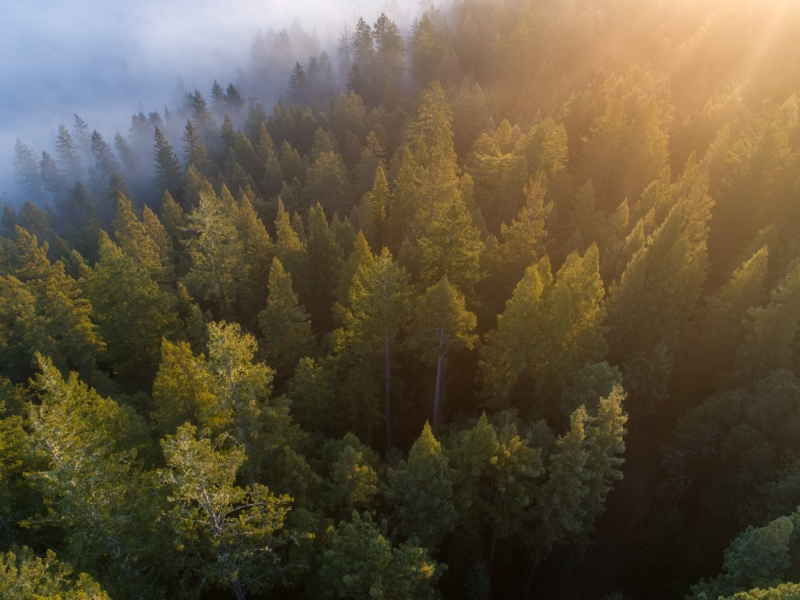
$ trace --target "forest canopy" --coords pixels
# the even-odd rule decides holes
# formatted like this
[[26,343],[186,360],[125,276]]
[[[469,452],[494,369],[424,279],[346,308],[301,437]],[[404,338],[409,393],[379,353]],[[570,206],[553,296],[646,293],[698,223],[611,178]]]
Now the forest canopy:
[[[128,130],[107,139],[79,116],[58,127],[51,149],[34,149],[18,138],[12,167],[23,192],[0,215],[0,596],[13,599],[290,598],[607,598],[800,598],[800,181],[800,4],[786,0],[506,1],[465,0],[423,11],[405,31],[387,14],[344,28],[337,48],[297,60],[274,107],[240,82],[210,82],[170,108],[132,115]],[[269,50],[263,36],[254,44],[254,57]]]

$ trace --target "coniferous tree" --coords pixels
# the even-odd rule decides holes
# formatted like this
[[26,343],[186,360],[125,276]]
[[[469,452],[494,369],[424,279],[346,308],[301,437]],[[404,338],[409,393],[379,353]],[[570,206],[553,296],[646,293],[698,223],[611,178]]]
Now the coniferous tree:
[[426,600],[436,597],[434,586],[440,575],[436,562],[430,559],[426,550],[407,542],[394,548],[390,541],[377,527],[368,512],[360,515],[354,511],[350,521],[343,521],[330,533],[330,547],[323,552],[319,574],[319,597],[326,598],[346,597],[358,600],[365,600],[378,594],[387,598],[402,598],[411,597]]
[[36,155],[32,149],[17,138],[15,146],[14,165],[16,182],[22,187],[29,200],[37,201],[43,197],[43,193],[41,175]]
[[213,173],[212,164],[208,158],[206,149],[201,137],[190,120],[187,120],[183,138],[184,142],[184,162],[187,167],[192,166],[201,174],[207,177],[212,177]]
[[82,174],[80,155],[79,149],[76,146],[71,135],[65,126],[60,123],[56,140],[56,148],[59,158],[60,166],[64,172],[68,185],[74,185],[74,182],[80,179]]
[[547,405],[565,389],[568,378],[588,362],[602,360],[606,349],[604,330],[605,308],[601,305],[605,291],[599,273],[599,252],[594,244],[582,258],[576,251],[571,255],[553,279],[548,255],[529,267],[498,320],[497,328],[486,335],[486,342],[482,349],[478,372],[484,396],[490,403],[506,404],[518,384],[525,386],[532,384],[543,404],[535,409],[546,414],[553,409]]
[[192,265],[185,278],[188,289],[200,297],[217,302],[224,316],[233,315],[237,298],[236,281],[241,272],[242,261],[244,257],[242,242],[237,233],[234,221],[238,209],[229,194],[227,203],[211,191],[201,191],[197,209],[188,216],[189,229],[194,235],[187,242],[187,248]]
[[453,479],[455,475],[449,465],[449,461],[440,444],[435,438],[427,421],[420,436],[416,441],[409,452],[407,460],[388,470],[388,494],[395,507],[393,514],[400,530],[407,539],[416,538],[425,547],[434,550],[440,545],[444,536],[455,528],[458,517],[453,501]]
[[309,316],[298,302],[297,294],[293,291],[291,275],[285,271],[279,259],[275,257],[272,262],[269,275],[269,294],[266,308],[259,313],[259,326],[264,336],[262,347],[267,364],[274,368],[281,377],[289,375],[299,359],[313,354],[316,344],[311,328]]
[[355,353],[360,359],[366,371],[382,373],[384,381],[385,422],[387,446],[392,447],[391,377],[393,352],[397,343],[399,331],[408,318],[407,307],[409,293],[407,273],[395,264],[388,250],[384,250],[374,261],[359,266],[354,275],[348,296],[349,305],[342,313],[343,331],[339,337],[342,350]]
[[477,336],[473,334],[476,324],[475,315],[466,309],[464,296],[445,277],[427,289],[418,299],[415,307],[410,341],[423,361],[436,364],[436,377],[432,419],[432,430],[435,435],[441,422],[442,399],[445,376],[445,363],[448,352],[454,349],[464,348],[472,349],[477,341]]
[[102,338],[107,341],[106,357],[121,380],[133,391],[149,386],[156,371],[160,357],[160,346],[163,338],[172,338],[178,333],[179,325],[174,309],[175,300],[151,278],[151,273],[132,256],[127,255],[103,233],[100,240],[100,259],[87,278],[87,295],[92,304],[92,312]]
[[155,132],[154,157],[155,161],[154,165],[156,169],[155,176],[155,182],[160,190],[169,191],[172,196],[180,198],[182,197],[181,189],[184,182],[183,169],[173,149],[160,129],[156,126]]

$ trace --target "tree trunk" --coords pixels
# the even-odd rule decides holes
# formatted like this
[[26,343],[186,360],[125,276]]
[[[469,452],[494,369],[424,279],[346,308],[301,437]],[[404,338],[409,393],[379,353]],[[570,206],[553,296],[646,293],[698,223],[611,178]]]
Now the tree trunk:
[[522,599],[523,600],[528,600],[530,594],[538,564],[538,559],[534,558],[527,582]]
[[246,597],[245,592],[237,575],[233,580],[233,589],[237,600],[245,600]]
[[387,450],[392,449],[392,433],[391,410],[391,398],[390,394],[391,390],[390,367],[390,345],[388,331],[385,335],[385,383],[386,413],[386,434]]
[[495,556],[496,547],[497,541],[497,528],[495,525],[491,542],[490,549],[488,564],[488,569],[491,570]]
[[437,430],[440,416],[439,415],[440,410],[441,390],[443,368],[444,354],[445,332],[443,328],[440,331],[439,348],[438,352],[437,371],[434,405],[434,410],[432,428],[432,432],[435,436]]

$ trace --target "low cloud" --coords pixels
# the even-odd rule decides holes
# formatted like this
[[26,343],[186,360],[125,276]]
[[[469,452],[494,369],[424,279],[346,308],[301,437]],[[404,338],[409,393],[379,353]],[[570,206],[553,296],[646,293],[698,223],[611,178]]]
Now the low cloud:
[[51,152],[59,122],[71,128],[75,112],[109,141],[117,130],[126,136],[132,113],[159,111],[180,101],[181,85],[187,92],[198,88],[207,98],[214,78],[224,85],[242,79],[251,66],[251,46],[257,32],[286,30],[304,33],[295,37],[317,47],[293,47],[298,61],[305,62],[310,54],[324,49],[331,53],[346,23],[351,28],[359,16],[373,23],[382,11],[404,26],[413,18],[408,8],[400,9],[396,0],[366,0],[356,3],[340,0],[279,0],[234,0],[224,3],[214,0],[139,0],[135,2],[102,2],[98,0],[40,0],[34,3],[12,0],[4,6],[4,15],[0,27],[0,56],[4,56],[0,77],[3,99],[0,105],[0,190],[16,198],[12,162],[14,142],[17,137],[40,153],[43,149]]

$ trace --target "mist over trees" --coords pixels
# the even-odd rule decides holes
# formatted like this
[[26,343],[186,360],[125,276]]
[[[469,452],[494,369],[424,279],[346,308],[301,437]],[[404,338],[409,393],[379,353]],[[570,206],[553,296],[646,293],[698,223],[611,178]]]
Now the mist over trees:
[[12,168],[22,191],[0,214],[0,595],[9,598],[515,598],[795,598],[800,577],[800,412],[800,239],[799,6],[789,1],[545,2],[503,3],[468,0],[425,10],[406,27],[387,13],[343,27],[336,47],[324,48],[300,30],[257,35],[248,72],[186,91],[177,105],[137,112],[111,136],[75,115],[42,151],[17,139]]

